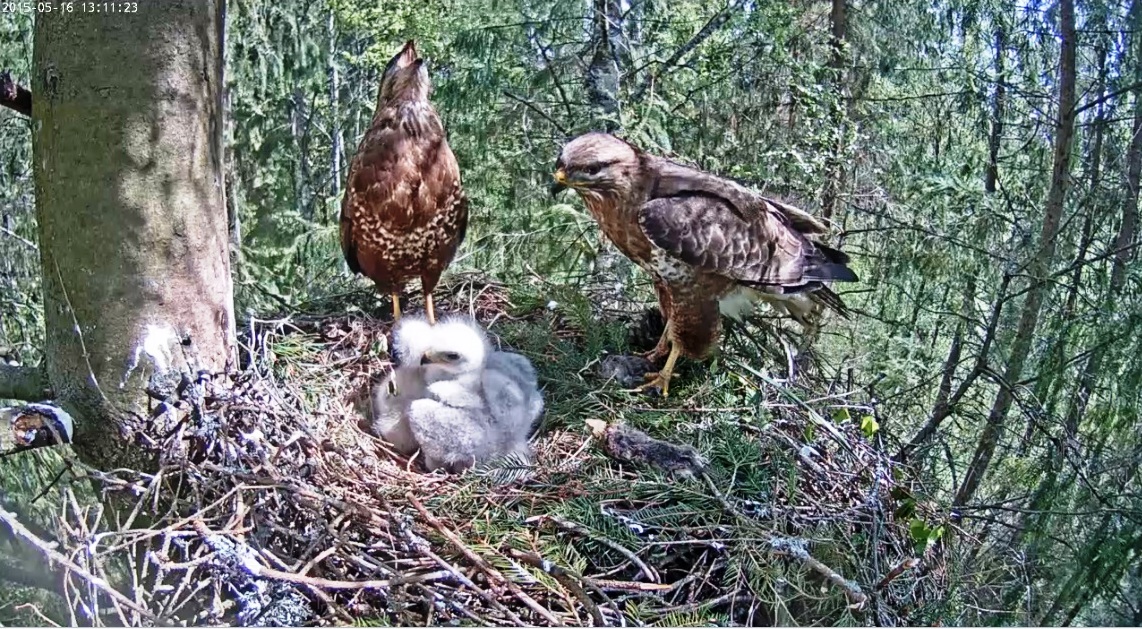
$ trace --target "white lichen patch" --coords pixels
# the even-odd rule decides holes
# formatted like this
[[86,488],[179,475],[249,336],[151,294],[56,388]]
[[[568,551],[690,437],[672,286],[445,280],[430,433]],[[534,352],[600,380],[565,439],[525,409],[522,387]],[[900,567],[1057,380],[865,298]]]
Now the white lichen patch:
[[140,336],[133,345],[133,349],[124,374],[119,384],[119,388],[124,388],[132,373],[143,364],[144,368],[148,365],[142,362],[145,358],[154,373],[164,373],[171,370],[175,361],[173,347],[179,344],[178,336],[170,325],[164,324],[148,324]]

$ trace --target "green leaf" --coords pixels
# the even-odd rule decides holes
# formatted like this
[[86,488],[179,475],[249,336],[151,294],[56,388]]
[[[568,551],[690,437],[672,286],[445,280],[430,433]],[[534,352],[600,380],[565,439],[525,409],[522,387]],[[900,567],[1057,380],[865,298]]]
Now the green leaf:
[[918,543],[926,543],[930,533],[930,529],[924,520],[915,517],[910,523],[909,528],[910,534],[914,541]]
[[834,411],[832,415],[832,419],[837,423],[843,423],[851,420],[851,416],[847,408],[841,408]]
[[861,418],[860,428],[865,437],[871,439],[879,429],[879,424],[872,416],[866,415]]

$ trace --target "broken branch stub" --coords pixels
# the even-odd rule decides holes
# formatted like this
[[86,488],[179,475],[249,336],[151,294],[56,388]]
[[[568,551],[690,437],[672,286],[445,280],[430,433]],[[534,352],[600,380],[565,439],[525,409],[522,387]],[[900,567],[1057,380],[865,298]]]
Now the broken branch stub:
[[42,404],[38,403],[0,409],[0,456],[31,449],[71,443],[74,429],[74,423],[71,415],[61,408],[50,404]]

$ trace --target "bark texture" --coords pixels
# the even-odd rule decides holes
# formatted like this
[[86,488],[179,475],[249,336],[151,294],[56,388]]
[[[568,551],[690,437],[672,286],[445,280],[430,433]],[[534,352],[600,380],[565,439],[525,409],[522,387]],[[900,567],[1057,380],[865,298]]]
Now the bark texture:
[[221,164],[222,8],[219,0],[143,0],[135,13],[69,15],[53,12],[36,16],[32,90],[38,93],[32,112],[35,190],[43,277],[46,332],[46,369],[57,401],[77,418],[76,451],[96,465],[144,464],[153,456],[124,443],[146,444],[165,427],[150,419],[143,387],[156,372],[192,369],[221,370],[226,364],[234,347],[232,289],[227,251],[227,224]]

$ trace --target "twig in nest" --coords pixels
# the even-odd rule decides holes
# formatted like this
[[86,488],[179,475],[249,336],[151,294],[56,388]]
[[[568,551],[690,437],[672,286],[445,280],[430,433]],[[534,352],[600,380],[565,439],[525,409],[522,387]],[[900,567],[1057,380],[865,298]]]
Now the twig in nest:
[[508,548],[508,553],[512,558],[522,561],[539,569],[552,576],[570,590],[589,612],[597,626],[608,626],[606,619],[597,605],[580,585],[579,581],[588,584],[598,594],[610,603],[609,598],[588,580],[568,569],[563,568],[537,555],[512,548]]
[[900,562],[873,588],[878,591],[884,589],[894,580],[906,571],[912,569],[920,563],[919,559],[915,557],[910,557]]
[[562,529],[582,535],[609,547],[624,556],[633,564],[653,583],[661,583],[660,577],[657,572],[643,561],[632,551],[610,539],[593,531],[584,525],[552,515],[541,515],[528,518],[527,523],[548,521]]
[[773,537],[770,541],[771,550],[775,553],[792,557],[797,559],[813,570],[817,572],[846,593],[851,603],[850,607],[860,609],[867,601],[867,596],[855,582],[848,580],[831,568],[810,555],[805,547],[806,541],[792,538]]
[[35,547],[51,561],[59,564],[84,579],[87,583],[111,597],[116,602],[134,611],[143,617],[157,623],[160,619],[153,613],[133,601],[112,587],[103,579],[96,576],[81,567],[53,548],[51,544],[33,534],[23,525],[19,521],[14,514],[0,507],[0,519],[12,530],[13,534]]
[[447,528],[434,516],[427,511],[423,504],[410,492],[405,494],[406,498],[425,520],[429,524],[453,544],[465,557],[491,578],[501,582],[522,602],[545,620],[555,626],[564,626],[561,622],[546,609],[524,592],[513,582],[505,577],[485,560],[465,545],[461,539],[452,531]]
[[[196,518],[193,522],[193,527],[203,540],[214,552],[216,559],[214,564],[227,567],[254,579],[272,579],[303,586],[309,590],[343,620],[352,622],[353,618],[334,605],[332,599],[323,590],[324,583],[316,583],[324,580],[305,577],[274,569],[263,566],[257,558],[257,552],[241,541],[236,541],[227,536],[210,530],[202,520]],[[388,587],[391,583],[385,582],[383,586],[378,586],[373,582],[366,582],[375,587]],[[300,597],[300,592],[294,588],[290,589]]]
[[494,608],[503,613],[514,626],[522,627],[526,624],[521,618],[503,605],[493,596],[474,583],[457,568],[426,548],[422,552],[440,566],[446,570],[463,585],[473,591],[482,599]]
[[61,627],[61,625],[44,614],[39,605],[32,603],[24,603],[26,604],[16,605],[13,609],[16,611],[30,611],[38,617],[44,623],[43,626],[48,627]]
[[[808,551],[804,540],[791,538],[779,537],[769,534],[765,534],[769,541],[770,550],[776,554],[790,556],[799,560],[811,569],[825,577],[828,581],[841,588],[847,595],[853,608],[862,608],[867,601],[867,596],[856,583],[845,578],[834,570],[812,556]],[[718,489],[709,475],[704,473],[702,476],[717,499],[730,514],[743,519],[748,518],[732,505]]]
[[592,583],[604,591],[608,590],[615,591],[641,593],[649,592],[656,593],[664,593],[674,591],[677,587],[678,583],[672,584],[650,583],[626,581],[620,581],[609,579],[591,578]]
[[811,453],[816,455],[816,450],[807,444],[800,447],[789,437],[779,430],[769,430],[768,434],[775,435],[775,439],[783,445],[787,447],[791,452],[816,474],[827,477],[828,475],[824,468],[812,458]]

